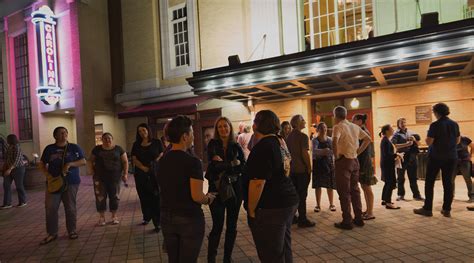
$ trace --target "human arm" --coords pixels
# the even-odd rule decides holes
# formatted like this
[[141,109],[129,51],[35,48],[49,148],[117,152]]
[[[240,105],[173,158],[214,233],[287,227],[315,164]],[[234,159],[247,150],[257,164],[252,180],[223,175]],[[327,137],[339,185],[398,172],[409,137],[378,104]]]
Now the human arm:
[[7,159],[5,165],[4,175],[6,176],[10,175],[11,171],[16,167],[18,167],[22,165],[22,153],[18,145],[14,145],[16,146],[12,146],[7,149]]
[[94,152],[94,150],[88,159],[87,162],[87,173],[88,175],[92,175],[95,174],[95,162],[96,158]]
[[123,152],[120,158],[121,158],[122,168],[122,180],[123,182],[127,182],[128,180],[128,176],[129,164],[126,152]]
[[194,178],[190,178],[190,184],[191,194],[193,201],[200,204],[209,205],[212,203],[216,196],[212,193],[203,194],[203,180],[196,179]]
[[259,179],[253,179],[249,181],[248,200],[248,213],[249,217],[254,218],[255,218],[255,211],[262,194],[264,188],[265,182],[265,180]]

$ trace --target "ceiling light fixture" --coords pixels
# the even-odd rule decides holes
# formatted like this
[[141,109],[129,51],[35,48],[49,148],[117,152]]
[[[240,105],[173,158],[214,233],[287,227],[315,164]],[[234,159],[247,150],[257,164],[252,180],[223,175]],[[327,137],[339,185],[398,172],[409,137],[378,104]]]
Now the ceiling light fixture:
[[353,98],[350,104],[350,105],[352,109],[356,109],[359,108],[360,104],[359,100],[357,98]]

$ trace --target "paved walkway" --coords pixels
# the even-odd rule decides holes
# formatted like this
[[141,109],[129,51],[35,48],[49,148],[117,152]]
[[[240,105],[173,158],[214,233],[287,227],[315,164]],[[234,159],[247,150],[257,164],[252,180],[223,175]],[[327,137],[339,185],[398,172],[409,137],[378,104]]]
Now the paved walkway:
[[[377,218],[369,222],[362,228],[356,228],[351,231],[345,231],[334,228],[333,223],[341,219],[339,207],[337,212],[329,212],[326,195],[323,191],[324,209],[319,213],[312,212],[315,202],[313,189],[309,192],[308,205],[309,217],[317,222],[317,227],[308,229],[292,228],[294,262],[406,262],[433,261],[458,262],[474,262],[474,213],[466,210],[466,188],[463,180],[458,175],[455,201],[453,205],[452,218],[445,218],[440,215],[442,192],[440,180],[436,183],[434,213],[431,219],[412,214],[412,209],[421,206],[421,202],[413,201],[400,202],[402,209],[397,211],[387,210],[380,205],[380,195],[383,184],[379,183],[375,186],[376,204],[375,214]],[[153,225],[143,226],[139,225],[142,219],[137,194],[132,181],[129,188],[122,188],[120,206],[118,215],[121,221],[120,225],[95,226],[98,220],[94,200],[91,178],[85,177],[78,193],[78,228],[79,240],[69,240],[66,234],[63,209],[60,207],[60,234],[58,240],[44,246],[39,246],[40,240],[45,237],[44,192],[40,190],[29,191],[28,207],[0,211],[0,262],[163,262],[167,262],[167,257],[161,248],[163,236],[152,232]],[[246,221],[245,213],[241,212],[239,220],[238,236],[233,256],[235,262],[258,262],[257,254]],[[206,218],[206,233],[209,233],[212,224],[208,207],[204,207]],[[205,239],[199,262],[206,262],[207,239]],[[222,260],[222,250],[223,240],[218,257]],[[18,199],[14,191],[14,203]],[[420,187],[425,184],[421,180]],[[1,197],[4,190],[0,190]]]

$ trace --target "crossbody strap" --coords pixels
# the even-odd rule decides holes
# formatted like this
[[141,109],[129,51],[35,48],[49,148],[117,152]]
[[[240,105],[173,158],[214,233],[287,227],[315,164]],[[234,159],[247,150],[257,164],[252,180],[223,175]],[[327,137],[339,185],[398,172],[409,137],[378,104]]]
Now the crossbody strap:
[[[66,154],[67,154],[68,144],[70,143],[67,143],[64,150],[62,158],[62,164],[61,169],[64,167]],[[61,175],[62,176],[63,176],[62,172]]]

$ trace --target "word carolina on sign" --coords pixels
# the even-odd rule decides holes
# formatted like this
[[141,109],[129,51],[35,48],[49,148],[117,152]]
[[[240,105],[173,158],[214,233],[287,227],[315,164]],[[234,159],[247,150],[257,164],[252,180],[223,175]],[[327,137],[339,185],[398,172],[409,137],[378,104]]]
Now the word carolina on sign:
[[56,36],[56,18],[51,9],[47,6],[43,6],[36,11],[32,13],[32,21],[35,25],[36,29],[37,46],[39,63],[38,67],[39,71],[39,85],[36,89],[37,91],[37,95],[42,102],[47,105],[53,105],[59,102],[61,95],[61,89],[59,86],[57,57]]

